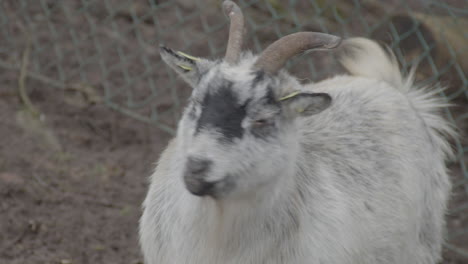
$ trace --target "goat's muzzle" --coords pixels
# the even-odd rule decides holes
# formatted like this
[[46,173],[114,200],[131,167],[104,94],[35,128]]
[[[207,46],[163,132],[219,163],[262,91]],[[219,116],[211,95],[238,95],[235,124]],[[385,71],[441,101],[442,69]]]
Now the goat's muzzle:
[[212,162],[209,160],[189,157],[187,161],[184,176],[184,182],[188,191],[194,195],[200,196],[211,195],[213,191],[215,183],[213,182],[209,182],[205,180],[210,170]]

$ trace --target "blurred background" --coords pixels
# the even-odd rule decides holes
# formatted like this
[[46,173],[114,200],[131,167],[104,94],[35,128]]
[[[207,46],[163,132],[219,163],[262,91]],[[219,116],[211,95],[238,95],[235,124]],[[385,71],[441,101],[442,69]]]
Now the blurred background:
[[[141,204],[147,189],[148,178],[161,151],[172,136],[190,90],[161,60],[158,54],[158,45],[162,44],[198,57],[218,58],[224,55],[228,32],[228,21],[221,10],[222,0],[0,0],[0,263],[16,264],[33,263],[117,263],[135,264],[143,262],[138,248],[137,231]],[[444,263],[468,263],[468,144],[466,135],[468,128],[468,2],[464,0],[353,0],[237,0],[245,15],[248,30],[246,48],[257,53],[279,37],[298,31],[319,31],[344,36],[366,36],[377,40],[393,49],[405,73],[412,65],[419,64],[417,79],[421,85],[437,82],[448,88],[441,95],[455,105],[445,110],[445,115],[460,130],[462,140],[451,142],[457,154],[457,160],[449,163],[454,187],[447,218],[449,228],[444,253]],[[333,52],[316,52],[295,58],[288,63],[289,70],[303,82],[318,81],[342,72],[333,57]]]

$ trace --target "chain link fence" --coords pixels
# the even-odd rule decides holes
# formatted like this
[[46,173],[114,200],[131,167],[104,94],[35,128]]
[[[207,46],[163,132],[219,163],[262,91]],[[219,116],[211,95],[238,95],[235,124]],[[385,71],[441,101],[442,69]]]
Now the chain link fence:
[[[227,42],[228,22],[221,10],[221,0],[64,0],[60,1],[44,0],[1,0],[0,5],[0,68],[24,73],[26,77],[56,88],[58,93],[73,93],[81,99],[76,104],[103,104],[127,116],[156,126],[168,133],[173,133],[184,102],[190,91],[161,60],[158,54],[158,45],[163,43],[170,47],[196,56],[213,58],[223,56]],[[462,135],[462,141],[453,142],[458,159],[449,165],[453,173],[454,191],[448,217],[449,232],[446,247],[448,258],[468,260],[468,145],[466,138],[468,127],[468,2],[464,0],[391,0],[387,1],[371,0],[287,0],[238,0],[245,15],[248,31],[246,48],[258,52],[277,38],[298,31],[317,31],[330,33],[345,37],[352,36],[363,36],[370,37],[388,45],[394,50],[405,72],[414,64],[419,64],[418,82],[425,83],[438,82],[448,87],[442,95],[457,106],[446,109],[447,118],[458,127]],[[299,79],[317,81],[342,71],[330,55],[314,53],[294,59],[287,66]]]

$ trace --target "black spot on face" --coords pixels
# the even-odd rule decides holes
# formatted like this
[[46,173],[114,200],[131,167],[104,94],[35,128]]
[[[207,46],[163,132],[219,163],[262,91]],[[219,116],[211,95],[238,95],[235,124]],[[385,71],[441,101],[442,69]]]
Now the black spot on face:
[[235,138],[240,138],[244,135],[244,130],[241,125],[242,121],[246,116],[246,106],[248,102],[242,105],[238,102],[238,98],[231,89],[233,84],[229,81],[225,81],[215,92],[206,94],[202,103],[203,109],[197,125],[196,132],[197,133],[203,128],[211,127],[216,129],[223,135],[223,139],[231,141]]

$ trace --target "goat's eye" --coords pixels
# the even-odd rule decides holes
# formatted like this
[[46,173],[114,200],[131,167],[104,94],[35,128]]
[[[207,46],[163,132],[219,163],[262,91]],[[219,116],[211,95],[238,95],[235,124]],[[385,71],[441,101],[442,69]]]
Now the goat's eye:
[[256,119],[252,120],[251,127],[251,133],[255,136],[262,138],[267,136],[271,134],[273,131],[274,120],[273,118],[270,118],[266,119]]
[[269,124],[269,121],[266,119],[258,119],[253,122],[253,126],[257,127],[261,127]]

